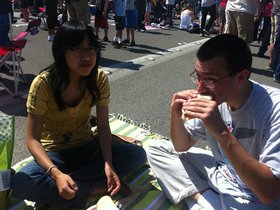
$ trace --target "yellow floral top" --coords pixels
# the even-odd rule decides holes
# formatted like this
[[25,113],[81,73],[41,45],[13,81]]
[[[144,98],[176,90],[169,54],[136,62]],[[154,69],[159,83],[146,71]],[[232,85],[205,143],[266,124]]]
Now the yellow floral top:
[[[52,93],[48,78],[49,71],[44,71],[35,78],[32,83],[30,89],[27,102],[27,111],[31,114],[43,116],[43,127],[40,140],[46,151],[51,151],[67,149],[86,142],[89,141],[91,134],[91,128],[89,123],[89,119],[91,111],[91,95],[87,89],[84,97],[76,107],[68,107],[62,111],[59,110]],[[102,106],[108,106],[109,102],[109,97],[110,95],[108,78],[103,71],[98,71],[97,80],[97,86],[100,92],[100,98],[95,105]]]

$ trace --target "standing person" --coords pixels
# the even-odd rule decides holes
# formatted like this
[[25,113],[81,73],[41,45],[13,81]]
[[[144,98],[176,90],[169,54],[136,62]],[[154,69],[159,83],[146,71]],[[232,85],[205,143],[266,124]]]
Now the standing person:
[[[216,18],[216,1],[214,0],[202,0],[201,3],[201,29],[200,36],[203,37],[204,37],[206,33],[206,35],[210,35],[210,33],[209,31],[213,24]],[[208,22],[206,26],[206,19],[209,12],[210,18]]]
[[29,22],[29,15],[33,13],[32,12],[34,4],[34,0],[21,0],[21,5],[20,3],[21,11],[21,15],[23,19],[23,22]]
[[124,29],[125,25],[125,0],[113,0],[112,3],[113,3],[112,8],[113,6],[113,11],[115,23],[116,33],[114,37],[113,38],[112,44],[114,47],[119,49],[120,48],[123,46],[122,43],[122,33]]
[[166,21],[167,25],[166,23],[165,28],[168,28],[173,27],[173,12],[174,4],[175,0],[166,0],[166,6],[167,12],[166,17]]
[[146,7],[145,11],[144,18],[145,25],[150,26],[151,24],[151,17],[150,19],[152,8],[152,0],[145,0]]
[[145,17],[146,4],[145,0],[136,0],[136,4],[137,18],[137,25],[136,30],[140,32],[146,32],[144,17]]
[[[75,208],[84,208],[88,196],[103,193],[114,195],[119,192],[124,196],[132,191],[120,180],[120,176],[124,176],[140,167],[146,160],[144,148],[131,144],[122,144],[112,143],[112,135],[110,130],[108,118],[109,90],[108,78],[103,71],[97,70],[100,59],[100,50],[93,28],[81,21],[70,21],[62,25],[57,32],[53,44],[52,50],[54,58],[54,64],[35,78],[31,86],[27,102],[27,146],[34,159],[13,176],[11,182],[14,195],[26,199],[34,201],[39,205],[49,205],[58,209]],[[92,135],[90,123],[90,117],[92,106],[96,106],[97,128],[97,136]]]
[[221,0],[221,1],[218,8],[219,20],[219,34],[223,34],[225,30],[226,19],[226,15],[225,11],[227,2],[229,0]]
[[90,24],[90,18],[91,16],[89,7],[88,2],[88,0],[66,0],[66,5],[69,16],[69,20],[75,20],[82,21],[87,24]]
[[226,8],[227,22],[227,26],[228,32],[241,38],[246,42],[249,43],[253,41],[254,25],[254,19],[259,18],[260,10],[260,1],[258,0],[246,0],[242,1],[236,0],[228,0]]
[[261,45],[258,51],[258,54],[256,54],[260,57],[265,57],[264,55],[267,50],[270,43],[271,29],[271,10],[273,5],[272,0],[265,0],[261,2],[264,3],[264,8],[262,12],[263,14],[263,26],[258,38],[259,43],[261,40]]
[[276,36],[278,31],[278,25],[280,14],[280,0],[273,0],[273,6],[271,10],[271,31],[270,42],[270,46],[268,47],[269,55],[269,63],[267,67],[265,68],[268,70],[272,70],[276,67],[274,66],[273,65],[273,52],[274,44],[276,40]]
[[[126,39],[122,42],[125,43],[130,43],[130,46],[135,46],[135,29],[137,25],[137,21],[136,12],[134,4],[134,0],[126,0],[126,14],[125,19],[126,35]],[[131,43],[130,40],[130,34],[131,36]]]
[[[276,36],[276,40],[274,45],[272,59],[273,57],[273,63],[274,69],[273,67],[274,72],[273,79],[274,82],[280,83],[280,31],[278,30]],[[278,28],[280,27],[280,22],[278,22]]]
[[[242,39],[230,34],[223,34],[210,39],[200,47],[196,55],[195,71],[189,75],[197,85],[197,89],[185,90],[174,94],[171,104],[171,114],[170,133],[172,142],[164,140],[155,141],[147,148],[147,156],[151,167],[156,176],[159,183],[166,196],[174,203],[184,200],[190,209],[225,210],[233,209],[244,210],[277,210],[280,203],[280,120],[280,90],[249,80],[251,71],[252,57],[250,49]],[[206,140],[210,145],[211,151],[193,147],[198,140]],[[212,100],[206,99],[207,96],[198,98],[198,94],[212,96]],[[181,118],[183,114],[190,119],[184,122]]]
[[56,29],[55,31],[56,26],[58,26],[57,16],[58,16],[57,12],[58,0],[48,0],[44,3],[46,3],[46,13],[47,17],[46,19],[48,31],[48,41],[52,42],[54,40]]
[[108,31],[109,27],[108,22],[108,14],[109,4],[109,0],[97,0],[96,2],[96,6],[95,23],[95,29],[97,38],[99,39],[99,35],[98,37],[99,32],[99,28],[105,29],[104,30],[104,36],[102,40],[102,41],[107,42],[109,42],[108,35]]

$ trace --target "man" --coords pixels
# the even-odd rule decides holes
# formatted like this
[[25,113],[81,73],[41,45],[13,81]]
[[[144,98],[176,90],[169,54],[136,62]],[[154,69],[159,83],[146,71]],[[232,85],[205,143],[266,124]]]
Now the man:
[[236,35],[241,38],[248,43],[252,42],[253,40],[254,26],[254,19],[259,18],[260,10],[260,0],[242,0],[244,1],[236,0],[228,0],[226,7],[227,25],[228,32],[232,34]]
[[[162,189],[171,202],[176,203],[184,200],[191,209],[222,209],[226,210],[231,209],[246,210],[250,209],[259,210],[277,209],[280,202],[280,110],[280,90],[254,82],[249,79],[251,71],[252,57],[249,47],[242,39],[230,34],[223,34],[209,40],[201,46],[197,53],[195,64],[195,70],[191,75],[197,85],[197,90],[186,90],[174,94],[171,104],[171,136],[172,142],[161,140],[152,142],[147,151],[148,159]],[[193,147],[197,140],[207,140],[211,148],[212,152]],[[197,97],[197,93],[212,96],[213,100]],[[190,118],[194,118],[183,123],[181,118],[182,112]]]

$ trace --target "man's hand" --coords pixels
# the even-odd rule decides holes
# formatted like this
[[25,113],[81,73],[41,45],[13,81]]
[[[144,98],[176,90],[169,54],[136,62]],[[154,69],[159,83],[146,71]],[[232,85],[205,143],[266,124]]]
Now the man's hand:
[[190,99],[196,97],[197,93],[197,91],[195,90],[186,90],[184,91],[178,92],[174,94],[171,103],[171,113],[173,117],[181,118],[182,114],[182,109],[183,103],[184,103]]
[[218,109],[218,105],[216,101],[202,98],[192,98],[187,101],[183,103],[183,108],[185,112],[185,114],[189,115],[195,118],[198,118],[202,120],[205,126],[212,134],[213,135],[219,135],[222,131],[227,130],[227,129],[220,115],[220,113]]
[[73,199],[78,189],[77,185],[75,183],[69,175],[63,173],[59,173],[61,174],[56,175],[54,179],[55,179],[58,190],[60,196],[67,200],[69,200]]
[[107,179],[108,192],[109,192],[111,196],[115,195],[120,189],[121,185],[120,180],[117,174],[116,173],[109,164],[105,164],[105,172]]

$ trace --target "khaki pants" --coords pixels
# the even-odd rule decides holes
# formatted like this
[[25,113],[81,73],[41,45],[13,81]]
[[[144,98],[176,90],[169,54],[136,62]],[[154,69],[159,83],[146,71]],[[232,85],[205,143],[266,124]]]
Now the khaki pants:
[[227,31],[228,33],[233,34],[239,37],[245,41],[245,42],[249,43],[253,41],[254,23],[254,15],[248,14],[248,13],[232,11],[228,11],[226,12],[227,20]]
[[86,24],[90,24],[90,12],[87,0],[85,0],[73,1],[73,0],[69,3],[67,3],[67,8],[69,16],[69,20],[77,20],[82,21]]

